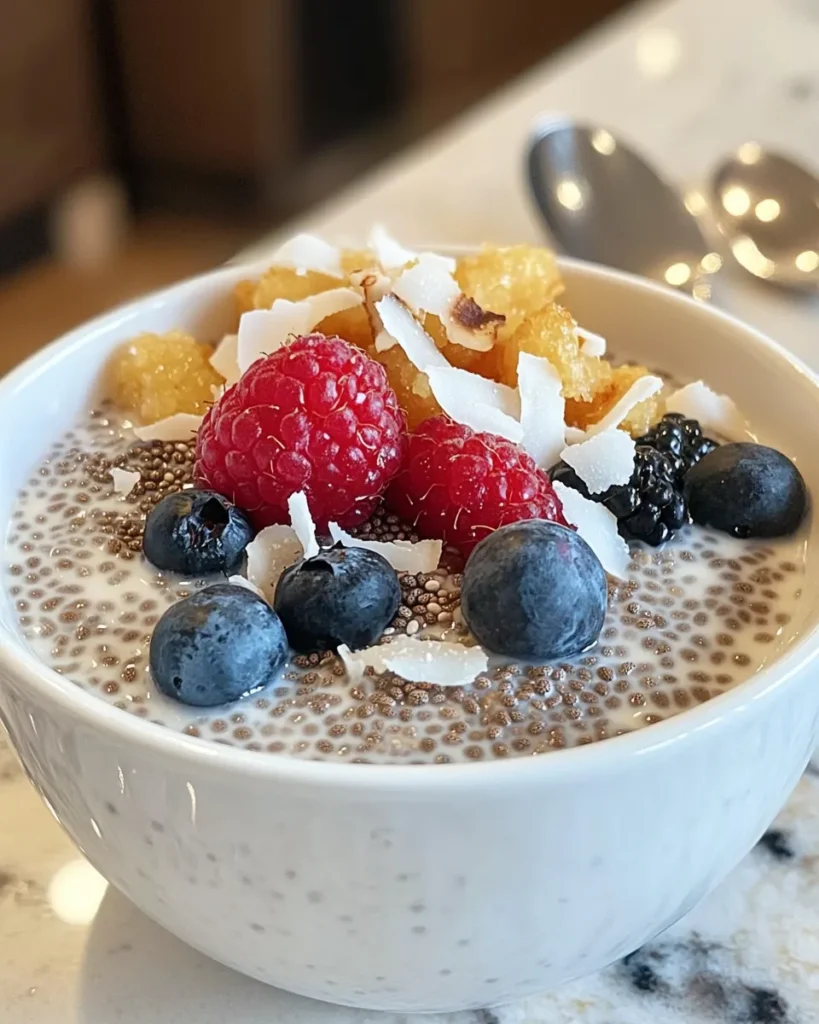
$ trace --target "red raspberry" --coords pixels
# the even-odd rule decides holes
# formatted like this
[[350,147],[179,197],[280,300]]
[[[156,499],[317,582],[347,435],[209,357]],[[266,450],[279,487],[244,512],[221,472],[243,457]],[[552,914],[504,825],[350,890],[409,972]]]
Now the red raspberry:
[[368,519],[384,489],[401,464],[406,445],[405,420],[382,366],[359,349],[339,338],[315,334],[298,338],[271,355],[254,363],[207,413],[197,435],[196,481],[226,496],[248,512],[256,528],[289,521],[287,499],[292,493],[304,489],[314,521],[323,530],[331,520],[349,528]]
[[546,474],[538,468],[530,457],[515,445],[496,435],[476,432],[445,417],[436,417],[424,421],[410,437],[404,467],[389,486],[385,498],[388,507],[426,537],[441,539],[456,546],[466,555],[483,538],[501,526],[522,520],[540,518],[566,525],[561,505]]

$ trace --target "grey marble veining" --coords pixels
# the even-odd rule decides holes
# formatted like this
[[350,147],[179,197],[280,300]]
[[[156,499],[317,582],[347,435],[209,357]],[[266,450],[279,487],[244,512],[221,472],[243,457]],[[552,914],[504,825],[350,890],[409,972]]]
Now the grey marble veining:
[[[406,1016],[353,1011],[321,1004],[275,991],[214,964],[157,927],[114,890],[89,894],[92,918],[82,923],[64,920],[66,909],[52,893],[55,875],[79,859],[53,821],[43,813],[30,787],[16,768],[0,784],[0,821],[27,829],[27,835],[9,834],[4,826],[0,845],[0,1019],[6,1024],[111,1024],[114,1020],[134,1024],[219,1024],[228,1019],[238,1024],[285,1021],[297,1024],[407,1024]],[[808,1024],[819,1019],[819,775],[808,771],[781,816],[739,868],[700,907],[658,939],[598,975],[575,982],[556,993],[536,997],[511,1006],[424,1018],[432,1024],[551,1024],[581,1020],[590,1024],[663,1024],[696,1021],[730,1024]],[[82,917],[81,901],[72,910]]]

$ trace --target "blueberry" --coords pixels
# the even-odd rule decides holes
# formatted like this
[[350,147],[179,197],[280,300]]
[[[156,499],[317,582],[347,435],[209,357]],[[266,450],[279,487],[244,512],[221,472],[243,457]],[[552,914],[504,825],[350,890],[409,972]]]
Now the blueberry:
[[353,651],[369,646],[378,640],[398,609],[401,597],[399,581],[395,571],[381,555],[366,549],[335,547],[288,568],[279,579],[274,596],[274,606],[281,619],[292,647],[302,653],[333,649],[344,643]]
[[543,661],[573,656],[589,647],[597,638],[603,626],[607,603],[606,575],[597,557],[585,541],[574,531],[545,520],[530,520],[502,527],[481,541],[468,559],[463,575],[461,599],[464,619],[475,637],[487,650],[513,659]]
[[798,528],[807,508],[807,489],[801,474],[790,460],[774,449],[753,443],[733,443],[720,446],[705,456],[688,472],[685,482],[685,493],[691,516],[696,523],[718,529],[738,537],[776,537],[791,534]]
[[143,550],[148,561],[158,568],[192,576],[216,572],[229,572],[240,565],[245,548],[253,538],[254,532],[247,516],[216,492],[191,489],[166,496],[151,511],[146,519],[143,541]]
[[155,627],[149,649],[150,670],[155,683],[163,693],[186,704],[205,707],[228,703],[260,689],[273,680],[288,658],[288,644],[284,629],[276,612],[247,588],[229,584],[217,584],[206,588],[169,607]]

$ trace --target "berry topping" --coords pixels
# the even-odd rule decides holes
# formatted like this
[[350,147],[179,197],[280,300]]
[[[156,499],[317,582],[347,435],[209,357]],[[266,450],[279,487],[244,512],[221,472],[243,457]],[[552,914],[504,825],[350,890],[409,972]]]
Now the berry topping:
[[284,571],[276,587],[274,606],[283,624],[292,647],[303,654],[335,648],[342,644],[353,650],[364,648],[378,640],[398,609],[401,599],[401,590],[396,572],[380,554],[361,548],[337,547],[321,551],[316,557],[302,560]]
[[172,605],[163,615],[154,629],[149,650],[151,675],[162,693],[188,704],[205,707],[227,703],[254,692],[271,682],[288,659],[288,645],[284,629],[276,613],[260,598],[246,588],[229,584],[218,584],[204,589]]
[[240,565],[245,549],[253,538],[254,531],[246,515],[217,493],[193,489],[167,495],[151,510],[145,522],[143,545],[144,556],[157,568],[191,576],[196,576],[216,572],[229,572]]
[[639,540],[655,547],[669,540],[688,520],[685,498],[679,487],[673,464],[666,455],[652,447],[638,445],[635,452],[634,469],[628,483],[611,487],[600,494],[590,494],[587,487],[571,467],[562,462],[553,468],[550,475],[553,479],[577,490],[585,497],[602,503],[617,518],[619,533],[627,540]]
[[718,442],[704,436],[701,426],[697,420],[689,419],[678,413],[668,413],[644,435],[637,439],[637,444],[650,446],[662,452],[672,464],[677,480],[681,482],[690,469],[706,455],[718,446]]
[[367,520],[387,484],[401,464],[404,448],[405,421],[382,366],[342,339],[316,334],[298,338],[266,358],[256,361],[208,412],[198,434],[196,479],[244,507],[257,527],[289,521],[287,499],[296,491],[304,491],[317,526],[325,531],[330,520],[346,528]]
[[607,581],[602,565],[588,544],[575,532],[558,524],[536,520],[503,527],[482,541],[469,557],[463,574],[462,593],[462,611],[466,622],[476,639],[488,650],[506,657],[524,660],[548,660],[575,656],[595,642],[603,626],[607,604]]
[[737,537],[775,537],[789,535],[797,529],[805,513],[807,505],[807,489],[800,472],[788,458],[774,449],[753,443],[732,443],[721,446],[704,457],[686,476],[685,491],[692,517],[697,523],[724,531]]
[[409,438],[408,452],[404,467],[388,488],[385,499],[392,511],[414,526],[422,536],[442,539],[466,553],[491,532],[507,524],[530,519],[544,519],[566,525],[559,502],[545,473],[538,469],[531,457],[503,438],[489,433],[478,433],[445,417],[435,417],[424,422]]

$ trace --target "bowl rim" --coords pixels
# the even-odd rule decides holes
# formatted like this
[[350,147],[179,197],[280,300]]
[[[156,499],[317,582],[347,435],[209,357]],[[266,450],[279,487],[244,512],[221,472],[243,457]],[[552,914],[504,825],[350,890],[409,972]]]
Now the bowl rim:
[[[3,635],[0,639],[0,673],[23,682],[32,696],[59,707],[79,724],[106,733],[109,740],[129,744],[227,775],[231,772],[273,782],[348,789],[365,793],[417,791],[427,796],[488,783],[498,786],[537,781],[540,786],[574,781],[647,758],[664,757],[684,742],[692,743],[710,730],[727,728],[730,720],[746,714],[790,684],[819,655],[819,625],[817,621],[770,665],[722,695],[651,726],[599,742],[542,755],[514,757],[504,760],[445,764],[359,764],[313,760],[241,749],[197,738],[125,713],[56,673],[19,641]],[[16,391],[97,336],[145,310],[211,285],[224,285],[267,268],[270,259],[255,258],[250,262],[234,261],[119,306],[71,330],[28,358],[0,381],[0,407],[14,400]],[[656,282],[588,262],[559,257],[558,264],[580,279],[607,280],[621,287],[649,293],[684,312],[693,312],[743,334],[745,343],[777,360],[814,389],[819,406],[819,377],[784,347],[737,318]],[[449,252],[465,250],[447,246]]]

